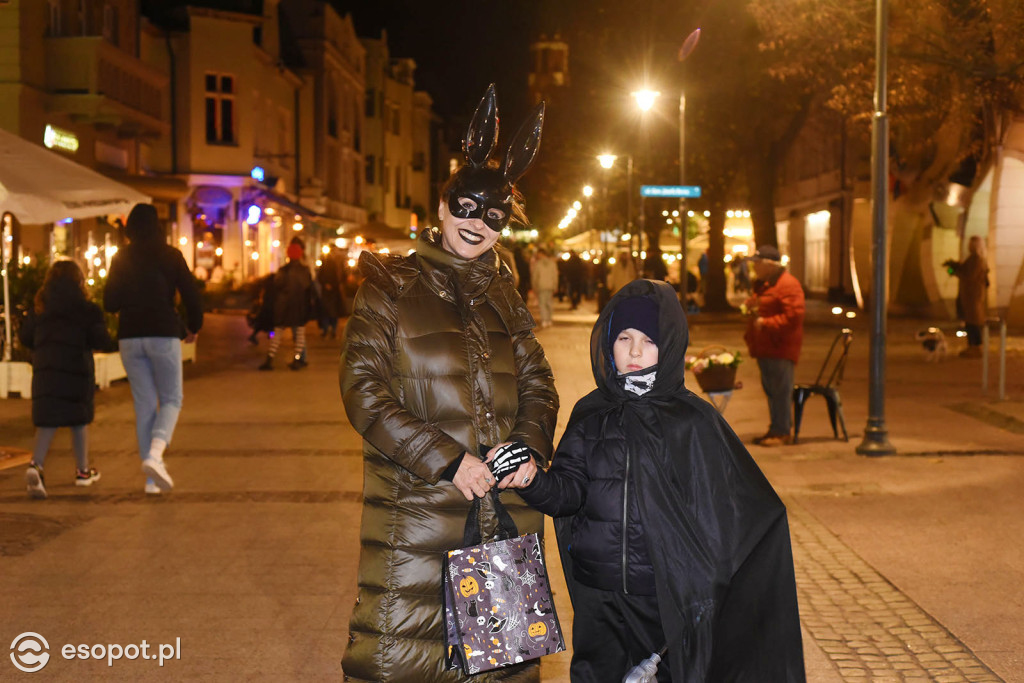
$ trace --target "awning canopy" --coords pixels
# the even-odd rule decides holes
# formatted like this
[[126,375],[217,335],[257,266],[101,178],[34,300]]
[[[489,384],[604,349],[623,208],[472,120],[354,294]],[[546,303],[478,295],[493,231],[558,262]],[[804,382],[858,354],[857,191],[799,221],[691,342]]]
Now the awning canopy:
[[0,213],[10,212],[23,224],[46,224],[70,218],[77,219],[109,214],[127,214],[136,203],[149,203],[150,197],[62,156],[4,130],[0,130]]
[[331,222],[336,223],[339,222],[289,199],[288,197],[269,190],[261,189],[259,195],[276,204],[292,211],[301,216],[320,222]]
[[377,220],[373,220],[361,225],[353,225],[346,228],[343,232],[339,233],[338,237],[355,240],[358,236],[367,241],[373,243],[379,248],[387,248],[393,251],[406,251],[415,247],[415,241],[409,237],[410,233],[390,226],[383,222]]

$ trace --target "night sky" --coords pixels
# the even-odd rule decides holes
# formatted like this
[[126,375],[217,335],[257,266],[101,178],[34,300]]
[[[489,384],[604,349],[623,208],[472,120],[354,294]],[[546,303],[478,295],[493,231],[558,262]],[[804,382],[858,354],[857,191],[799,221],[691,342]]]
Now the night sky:
[[387,29],[389,46],[393,57],[411,57],[417,62],[416,87],[426,91],[435,99],[435,111],[443,117],[468,118],[489,82],[496,82],[500,104],[512,114],[525,110],[529,56],[529,43],[556,23],[551,18],[560,2],[556,0],[451,0],[443,2],[425,2],[421,0],[333,0],[338,11],[352,14],[358,35],[362,37],[379,37],[381,29]]

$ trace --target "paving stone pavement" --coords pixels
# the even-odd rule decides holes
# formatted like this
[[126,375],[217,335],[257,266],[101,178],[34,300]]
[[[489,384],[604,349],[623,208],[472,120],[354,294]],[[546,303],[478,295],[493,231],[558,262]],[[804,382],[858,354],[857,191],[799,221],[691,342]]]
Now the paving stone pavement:
[[1002,681],[958,639],[876,571],[795,500],[785,497],[792,538],[802,625],[835,666],[844,681],[927,681],[995,683]]

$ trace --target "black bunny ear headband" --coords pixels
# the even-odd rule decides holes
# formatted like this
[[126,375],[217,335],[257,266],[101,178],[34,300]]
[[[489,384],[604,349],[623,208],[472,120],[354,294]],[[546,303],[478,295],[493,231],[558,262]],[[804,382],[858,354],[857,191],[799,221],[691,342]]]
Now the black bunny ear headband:
[[515,184],[529,168],[535,160],[540,143],[544,117],[544,102],[540,103],[520,127],[506,153],[504,163],[497,167],[490,160],[498,139],[499,121],[495,86],[491,84],[477,107],[463,142],[463,152],[467,162],[450,178],[445,195],[450,213],[459,218],[476,218],[482,220],[491,230],[500,231],[506,227],[513,213],[516,192]]

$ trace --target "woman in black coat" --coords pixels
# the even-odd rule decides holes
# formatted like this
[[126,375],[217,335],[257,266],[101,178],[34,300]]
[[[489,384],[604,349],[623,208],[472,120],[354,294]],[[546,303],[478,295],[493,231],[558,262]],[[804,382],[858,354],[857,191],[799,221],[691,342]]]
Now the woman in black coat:
[[37,427],[33,456],[26,474],[27,491],[32,497],[43,498],[47,496],[43,476],[43,465],[57,427],[71,427],[73,448],[77,464],[75,483],[79,486],[88,486],[100,478],[99,472],[88,464],[86,427],[94,418],[95,376],[93,350],[111,351],[115,346],[106,329],[103,313],[99,306],[89,300],[82,271],[74,261],[62,260],[52,264],[42,287],[36,295],[34,308],[19,330],[19,338],[23,345],[33,350],[32,407],[33,424]]

